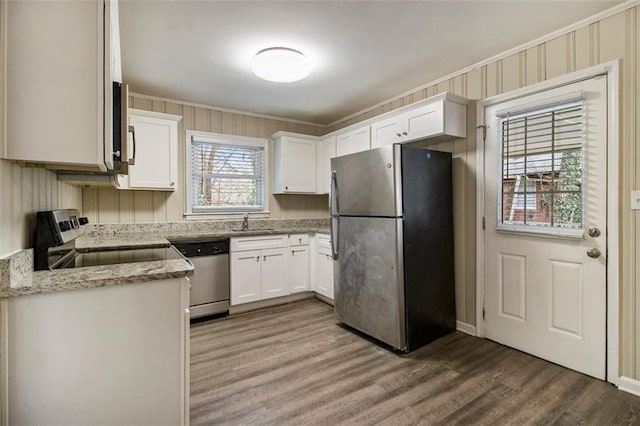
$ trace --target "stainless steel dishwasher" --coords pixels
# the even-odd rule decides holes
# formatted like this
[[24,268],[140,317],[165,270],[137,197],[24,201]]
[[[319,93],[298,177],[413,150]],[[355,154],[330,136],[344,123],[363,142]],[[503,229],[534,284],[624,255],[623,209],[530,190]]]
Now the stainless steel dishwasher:
[[215,241],[191,239],[189,240],[172,240],[173,245],[194,264],[194,273],[190,278],[191,282],[190,303],[191,318],[197,318],[209,315],[223,313],[229,311],[230,285],[229,260],[229,239]]

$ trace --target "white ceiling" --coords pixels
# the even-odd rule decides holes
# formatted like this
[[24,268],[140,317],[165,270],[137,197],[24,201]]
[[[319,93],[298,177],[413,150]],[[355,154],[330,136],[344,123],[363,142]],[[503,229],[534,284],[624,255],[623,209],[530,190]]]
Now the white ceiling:
[[[124,78],[133,92],[321,124],[327,124],[455,71],[602,11],[622,1],[532,1],[526,0],[488,1],[173,1],[125,0],[120,2],[121,43]],[[266,82],[255,77],[250,70],[250,62],[254,54],[265,47],[286,46],[302,51],[314,64],[311,76],[300,82],[286,84]]]

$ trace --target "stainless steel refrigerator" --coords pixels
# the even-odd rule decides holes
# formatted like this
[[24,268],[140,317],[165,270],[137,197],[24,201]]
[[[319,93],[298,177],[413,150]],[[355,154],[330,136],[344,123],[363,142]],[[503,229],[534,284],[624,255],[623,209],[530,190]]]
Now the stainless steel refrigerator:
[[379,148],[332,159],[331,214],[335,285],[334,301],[336,318],[341,322],[399,350],[409,352],[455,329],[455,314],[452,193],[452,159],[450,153],[394,145]]

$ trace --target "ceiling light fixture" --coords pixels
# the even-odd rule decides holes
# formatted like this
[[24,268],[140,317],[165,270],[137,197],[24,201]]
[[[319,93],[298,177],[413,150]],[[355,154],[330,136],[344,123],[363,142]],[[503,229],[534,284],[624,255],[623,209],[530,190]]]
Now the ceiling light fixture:
[[307,57],[297,50],[281,47],[274,47],[261,50],[254,57],[251,64],[252,70],[255,75],[265,80],[282,83],[299,81],[307,77],[311,71],[311,67]]

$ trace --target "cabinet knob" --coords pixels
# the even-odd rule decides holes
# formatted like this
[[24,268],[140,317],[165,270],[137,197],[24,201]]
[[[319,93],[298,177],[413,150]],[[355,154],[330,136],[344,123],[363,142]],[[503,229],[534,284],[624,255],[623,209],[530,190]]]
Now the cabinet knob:
[[406,132],[401,133],[405,136],[406,136],[409,134]]
[[263,261],[266,261],[267,260],[267,256],[266,255],[263,257]]
[[291,252],[293,257],[295,255],[295,251],[294,251]]
[[401,137],[401,133],[397,133],[397,137]]
[[260,258],[260,256],[257,256],[256,259],[257,262],[259,262]]
[[285,186],[285,190],[288,190],[288,186]]
[[299,238],[299,243],[302,244],[302,240],[303,239]]
[[175,182],[171,182],[170,185],[170,186],[174,186],[175,184]]

